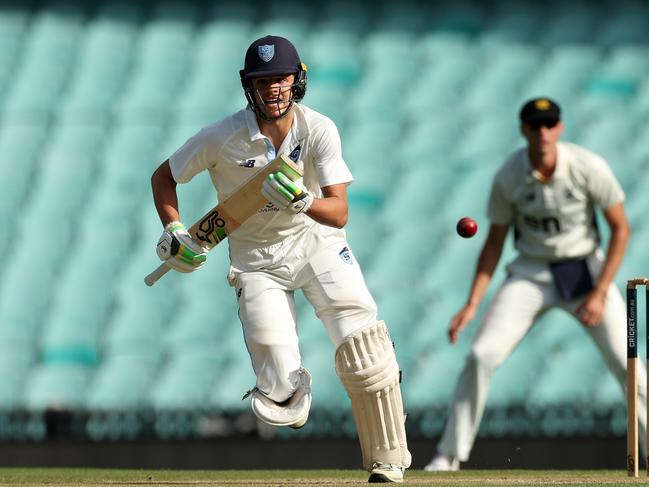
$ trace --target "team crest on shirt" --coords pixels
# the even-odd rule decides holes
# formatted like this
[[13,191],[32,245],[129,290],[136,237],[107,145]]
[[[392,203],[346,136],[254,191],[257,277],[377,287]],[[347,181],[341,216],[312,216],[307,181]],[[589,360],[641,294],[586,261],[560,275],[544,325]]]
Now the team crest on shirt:
[[297,163],[298,160],[300,156],[301,150],[301,145],[298,145],[298,146],[294,148],[288,156],[292,161]]
[[339,253],[339,255],[344,262],[351,265],[352,263],[352,258],[351,253],[347,246],[345,246]]
[[258,46],[258,52],[259,56],[263,61],[268,62],[274,57],[274,45],[262,45]]

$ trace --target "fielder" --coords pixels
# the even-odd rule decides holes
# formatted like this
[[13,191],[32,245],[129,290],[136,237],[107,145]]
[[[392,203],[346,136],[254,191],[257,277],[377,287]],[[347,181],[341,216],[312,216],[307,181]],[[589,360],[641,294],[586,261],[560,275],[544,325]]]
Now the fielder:
[[[626,305],[613,280],[623,258],[630,232],[624,208],[624,193],[608,165],[601,157],[574,144],[558,142],[563,130],[559,106],[547,97],[528,101],[520,111],[521,131],[527,141],[527,147],[514,152],[497,173],[492,184],[488,210],[491,226],[479,258],[468,301],[452,319],[449,330],[449,340],[454,344],[458,334],[474,317],[498,263],[508,230],[513,227],[517,256],[507,267],[507,277],[494,297],[477,334],[456,386],[446,425],[435,456],[424,469],[430,471],[458,470],[460,462],[468,460],[485,406],[490,379],[494,369],[504,362],[541,314],[551,308],[558,307],[572,314],[581,322],[596,344],[610,370],[625,389],[626,383]],[[639,367],[639,416],[642,442],[646,436],[646,369]],[[600,238],[595,222],[595,208],[600,207],[612,233],[606,254],[600,248]]]
[[335,347],[335,369],[349,395],[361,445],[364,466],[370,473],[369,482],[402,482],[404,471],[412,461],[407,447],[399,379],[399,368],[385,322],[377,320],[377,307],[366,286],[361,270],[353,255],[343,229],[348,217],[346,187],[354,180],[342,156],[340,136],[332,120],[299,103],[307,91],[307,71],[292,43],[283,37],[269,36],[253,41],[246,53],[241,80],[248,107],[199,131],[153,173],[152,182],[155,205],[165,227],[157,249],[159,257],[179,272],[193,272],[205,263],[207,251],[191,239],[180,219],[175,185],[190,181],[199,172],[207,170],[220,198],[225,198],[241,183],[280,154],[286,154],[303,169],[303,182],[292,183],[281,171],[268,176],[261,191],[269,203],[228,238],[231,264],[228,280],[235,290],[246,344],[257,380],[255,388],[250,392],[253,411],[260,420],[272,425],[299,428],[306,423],[311,403],[311,374],[301,366],[293,291],[301,289],[323,323]]

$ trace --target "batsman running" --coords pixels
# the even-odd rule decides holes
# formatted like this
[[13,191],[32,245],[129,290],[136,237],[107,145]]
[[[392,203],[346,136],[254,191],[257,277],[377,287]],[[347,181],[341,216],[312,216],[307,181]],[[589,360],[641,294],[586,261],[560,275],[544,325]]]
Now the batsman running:
[[240,76],[248,107],[200,130],[155,171],[152,177],[154,203],[165,229],[156,248],[160,258],[178,272],[193,272],[204,265],[208,251],[190,236],[180,218],[176,185],[186,183],[201,171],[208,171],[220,199],[225,198],[243,182],[279,155],[287,155],[303,171],[303,179],[294,181],[280,170],[267,176],[260,191],[269,202],[228,237],[231,263],[228,279],[236,294],[245,341],[256,377],[256,384],[250,393],[252,409],[259,419],[271,425],[298,428],[306,423],[311,405],[311,375],[302,365],[298,346],[294,291],[300,288],[324,325],[335,348],[335,369],[351,400],[365,468],[370,472],[369,482],[402,482],[405,469],[412,463],[406,440],[399,369],[386,324],[377,318],[377,308],[343,231],[348,217],[346,187],[354,180],[343,158],[339,131],[330,119],[300,103],[307,90],[307,70],[291,41],[281,37],[267,36],[254,41],[247,50]]
[[[521,130],[528,147],[515,151],[498,171],[492,183],[488,212],[491,223],[488,235],[479,257],[473,282],[467,302],[451,320],[448,337],[453,344],[459,332],[474,318],[501,256],[504,242],[510,228],[514,228],[514,245],[519,255],[507,266],[507,276],[495,295],[476,335],[457,384],[444,431],[435,456],[424,469],[430,471],[459,470],[460,462],[468,460],[483,415],[490,380],[495,368],[502,364],[540,316],[550,308],[560,308],[573,315],[583,326],[593,340],[610,370],[624,389],[626,385],[626,305],[613,281],[623,258],[630,233],[624,207],[624,192],[604,158],[574,144],[558,142],[564,128],[558,103],[546,98],[535,98],[524,104],[520,112]],[[646,369],[639,366],[639,418],[643,442],[646,436]],[[610,239],[606,253],[600,247],[600,238],[595,217],[595,209],[600,209],[610,229]]]

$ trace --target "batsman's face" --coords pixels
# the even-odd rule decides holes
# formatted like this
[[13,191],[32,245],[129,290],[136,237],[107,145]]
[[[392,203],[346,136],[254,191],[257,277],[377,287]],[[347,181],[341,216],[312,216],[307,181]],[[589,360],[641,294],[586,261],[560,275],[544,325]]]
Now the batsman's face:
[[292,87],[294,83],[294,75],[291,74],[283,76],[262,77],[252,79],[252,87],[256,102],[261,109],[265,112],[267,116],[273,118],[278,117],[284,113],[290,104],[292,97]]
[[555,121],[543,121],[532,124],[522,124],[522,130],[523,134],[527,140],[529,148],[536,152],[545,153],[554,149],[563,132],[564,126],[560,120]]

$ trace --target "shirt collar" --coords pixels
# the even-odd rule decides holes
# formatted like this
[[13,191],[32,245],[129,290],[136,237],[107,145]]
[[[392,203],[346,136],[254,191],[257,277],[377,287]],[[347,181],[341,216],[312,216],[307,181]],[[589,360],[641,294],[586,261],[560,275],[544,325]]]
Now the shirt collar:
[[555,170],[550,179],[546,180],[533,169],[527,150],[525,150],[525,158],[529,168],[529,181],[536,180],[544,184],[546,184],[552,181],[565,179],[569,176],[567,156],[565,149],[561,143],[557,143],[557,161]]
[[[304,140],[309,135],[309,131],[304,112],[302,108],[298,103],[294,103],[293,107],[294,113],[294,118],[291,130],[294,134],[296,139],[300,141]],[[255,111],[248,105],[245,111],[245,118],[251,140],[254,141],[260,139],[264,139],[265,137],[261,132],[257,121]]]
[[257,121],[255,111],[249,104],[245,111],[245,118],[251,140],[253,141],[264,138],[264,135],[260,131]]

